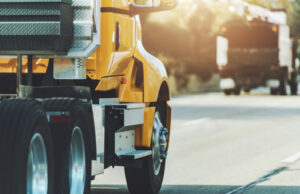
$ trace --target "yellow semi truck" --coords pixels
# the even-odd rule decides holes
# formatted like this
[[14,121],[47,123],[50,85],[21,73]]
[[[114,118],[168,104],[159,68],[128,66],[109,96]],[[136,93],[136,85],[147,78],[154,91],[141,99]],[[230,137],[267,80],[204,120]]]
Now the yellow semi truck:
[[91,181],[98,175],[104,173],[104,169],[113,166],[124,166],[129,191],[133,194],[158,194],[162,184],[169,144],[171,115],[171,109],[168,104],[170,96],[167,74],[162,62],[147,52],[142,45],[141,36],[141,25],[139,14],[171,9],[177,3],[171,0],[0,0],[0,7],[0,124],[0,169],[0,194],[87,194],[90,190]]

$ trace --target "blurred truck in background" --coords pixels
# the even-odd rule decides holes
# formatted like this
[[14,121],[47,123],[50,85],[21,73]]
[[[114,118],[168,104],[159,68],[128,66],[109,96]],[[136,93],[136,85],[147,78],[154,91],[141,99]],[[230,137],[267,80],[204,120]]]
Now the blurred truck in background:
[[[217,62],[221,78],[220,86],[226,95],[234,94],[239,95],[242,89],[246,92],[250,92],[253,89],[260,86],[266,86],[270,88],[270,93],[274,95],[278,94],[283,95],[287,95],[287,85],[290,85],[291,94],[297,95],[298,83],[297,77],[298,73],[298,68],[296,64],[296,46],[291,38],[289,26],[286,23],[286,13],[282,10],[269,11],[259,7],[251,5],[247,10],[243,19],[235,19],[228,22],[221,27],[220,33],[217,39]],[[252,11],[259,8],[260,13],[259,17],[253,17]]]
[[170,97],[167,73],[162,62],[144,49],[141,39],[141,29],[140,14],[171,9],[176,3],[172,0],[1,0],[0,23],[0,153],[0,193],[7,194],[86,194],[90,192],[91,181],[109,167],[120,166],[124,167],[129,191],[133,194],[159,194],[163,179],[169,144],[171,109],[168,104]]

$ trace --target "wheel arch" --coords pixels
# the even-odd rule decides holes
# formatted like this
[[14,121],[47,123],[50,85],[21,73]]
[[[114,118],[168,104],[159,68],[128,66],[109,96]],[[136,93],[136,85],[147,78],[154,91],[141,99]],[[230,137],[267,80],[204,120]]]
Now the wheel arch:
[[[91,151],[91,157],[93,160],[96,159],[96,136],[94,126],[93,118],[93,114],[91,104],[87,103],[82,103],[79,101],[75,99],[71,98],[48,98],[50,99],[45,99],[43,102],[43,106],[46,113],[47,114],[51,113],[50,114],[54,112],[59,113],[69,112],[72,111],[73,106],[80,105],[81,108],[78,110],[78,114],[80,114],[83,119],[83,121],[87,127],[86,132],[87,137],[88,141],[89,150]],[[50,129],[53,136],[55,131],[56,127],[60,127],[69,124],[69,121],[58,123],[53,123],[49,120]]]
[[168,129],[169,135],[170,137],[171,129],[171,108],[168,103],[168,101],[170,98],[170,91],[167,82],[162,82],[161,86],[158,91],[157,98],[156,102],[150,104],[149,106],[145,107],[144,116],[144,123],[142,127],[136,129],[136,139],[135,143],[136,147],[147,148],[151,148],[151,143],[153,130],[154,118],[157,106],[162,102],[158,102],[161,101],[164,103],[165,109],[165,114],[164,126]]
[[167,73],[163,63],[157,58],[152,55],[145,50],[141,42],[139,41],[138,40],[137,47],[134,53],[134,57],[138,60],[143,64],[144,90],[144,102],[148,103],[152,103],[157,101],[159,95],[163,95],[161,96],[166,100],[170,100],[170,92]]

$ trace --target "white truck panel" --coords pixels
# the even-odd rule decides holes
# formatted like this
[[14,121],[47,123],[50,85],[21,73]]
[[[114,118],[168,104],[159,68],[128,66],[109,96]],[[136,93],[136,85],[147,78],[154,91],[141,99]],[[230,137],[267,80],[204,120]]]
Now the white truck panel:
[[228,43],[228,39],[225,38],[221,36],[218,36],[217,39],[217,65],[220,66],[224,66],[228,64],[228,49],[229,45]]
[[292,60],[293,62],[292,55],[292,42],[290,38],[290,30],[288,26],[286,25],[280,25],[279,30],[279,63],[281,67],[292,67]]

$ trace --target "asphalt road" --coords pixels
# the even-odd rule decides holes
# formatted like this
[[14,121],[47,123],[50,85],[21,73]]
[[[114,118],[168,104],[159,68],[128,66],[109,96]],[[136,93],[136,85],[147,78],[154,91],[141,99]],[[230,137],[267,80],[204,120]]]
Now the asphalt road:
[[[176,97],[172,99],[173,114],[171,143],[164,183],[161,194],[177,194],[186,193],[190,194],[229,193],[263,194],[268,193],[277,194],[281,193],[288,194],[300,193],[300,97],[284,96],[269,96],[267,90],[261,89],[249,95],[225,97],[222,93],[214,93]],[[122,168],[108,169],[104,175],[99,175],[93,183],[92,194],[128,194],[124,174]]]

